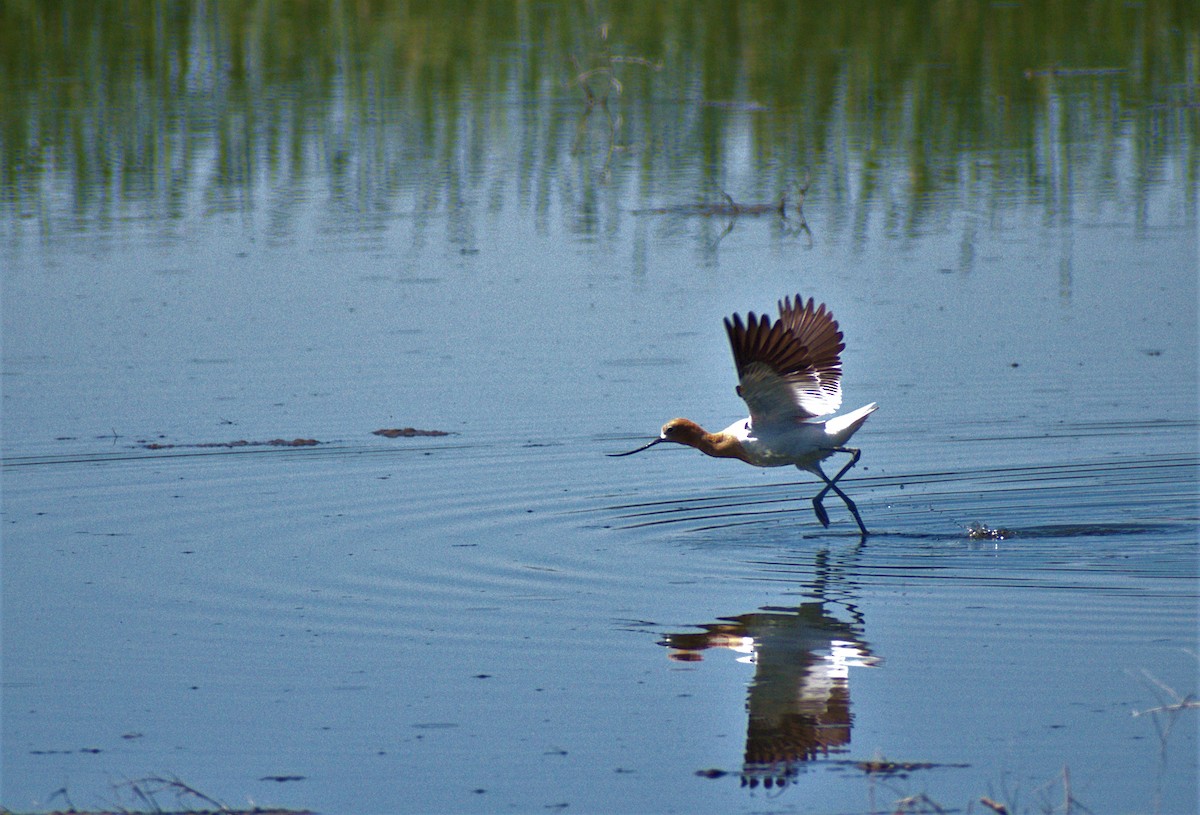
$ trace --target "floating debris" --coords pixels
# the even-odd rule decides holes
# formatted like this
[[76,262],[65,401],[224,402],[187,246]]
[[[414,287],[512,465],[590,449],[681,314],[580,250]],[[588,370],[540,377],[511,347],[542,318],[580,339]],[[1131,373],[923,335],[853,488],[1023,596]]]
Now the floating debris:
[[754,216],[774,213],[787,218],[787,198],[785,194],[776,202],[740,204],[726,193],[722,193],[725,200],[721,202],[704,202],[646,209],[632,210],[633,214],[672,215],[711,217],[717,216],[734,217],[743,215]]
[[1105,76],[1125,73],[1127,69],[1123,67],[1088,67],[1070,68],[1056,65],[1038,69],[1029,68],[1025,70],[1024,75],[1027,80],[1043,77],[1082,77]]
[[869,760],[837,760],[828,763],[844,766],[852,767],[868,775],[891,776],[902,778],[915,771],[924,770],[949,768],[962,769],[972,766],[964,763],[943,763],[929,762],[895,761],[882,758],[876,758]]
[[723,100],[703,100],[698,104],[703,107],[719,108],[751,112],[767,111],[771,109],[769,105],[764,104],[753,101]]
[[929,762],[901,762],[879,759],[855,762],[855,766],[864,773],[883,775],[897,775],[923,769],[931,769],[940,766],[945,766]]
[[230,449],[243,447],[256,446],[294,447],[315,446],[321,444],[318,440],[306,438],[297,438],[289,440],[278,438],[266,441],[257,441],[239,440],[227,442],[193,443],[195,444],[151,443],[141,442],[139,446],[151,450],[161,450],[183,448],[223,448]]
[[403,428],[381,429],[372,432],[373,434],[389,438],[406,437],[437,437],[454,435],[448,431],[419,429],[411,427],[405,427]]
[[632,210],[633,215],[673,215],[687,217],[722,218],[727,220],[726,226],[714,243],[719,243],[733,228],[738,218],[744,216],[776,215],[785,227],[785,235],[806,236],[810,249],[812,245],[812,234],[802,210],[809,183],[807,177],[803,185],[795,184],[796,200],[789,210],[787,190],[782,193],[777,201],[744,204],[736,201],[726,191],[721,193],[723,201],[711,201],[646,209]]

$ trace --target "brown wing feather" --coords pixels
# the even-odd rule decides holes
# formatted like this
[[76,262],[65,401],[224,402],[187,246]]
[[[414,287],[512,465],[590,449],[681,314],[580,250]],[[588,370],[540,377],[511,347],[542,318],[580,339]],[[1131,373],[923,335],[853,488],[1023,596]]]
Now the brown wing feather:
[[798,294],[793,305],[791,298],[786,298],[779,303],[780,320],[809,351],[812,377],[816,380],[817,389],[822,395],[820,400],[833,403],[827,412],[835,411],[841,402],[840,378],[842,373],[840,355],[845,346],[836,321],[824,304],[816,305],[811,297],[803,306]]
[[789,297],[780,303],[780,319],[774,322],[766,315],[758,316],[750,312],[745,323],[737,314],[725,320],[739,378],[738,392],[749,406],[752,419],[757,422],[772,422],[810,418],[832,412],[840,405],[840,352],[845,345],[830,312],[822,305],[817,309],[811,299],[804,305],[797,296],[795,306]]

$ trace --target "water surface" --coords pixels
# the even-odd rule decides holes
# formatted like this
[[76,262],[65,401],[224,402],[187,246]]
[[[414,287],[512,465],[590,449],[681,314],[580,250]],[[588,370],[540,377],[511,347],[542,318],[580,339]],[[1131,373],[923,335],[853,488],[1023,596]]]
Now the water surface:
[[[1146,713],[1197,692],[1197,19],[1172,5],[1065,4],[1060,15],[1036,9],[840,11],[795,4],[428,7],[387,3],[321,10],[270,3],[231,6],[151,5],[116,19],[102,5],[5,5],[0,217],[3,278],[3,805],[15,810],[141,806],[125,781],[170,775],[228,805],[273,804],[324,812],[869,812],[921,807],[981,811],[981,795],[1026,812],[1062,805],[1066,792],[1093,811],[1191,812],[1197,793],[1196,711]],[[829,304],[846,334],[844,406],[882,405],[855,439],[865,454],[844,482],[873,534],[865,540],[833,501],[829,530],[812,517],[813,480],[795,471],[762,471],[664,446],[624,460],[603,456],[641,443],[677,414],[719,429],[743,414],[721,320],[798,292]],[[408,427],[449,435],[383,438],[372,430]]]

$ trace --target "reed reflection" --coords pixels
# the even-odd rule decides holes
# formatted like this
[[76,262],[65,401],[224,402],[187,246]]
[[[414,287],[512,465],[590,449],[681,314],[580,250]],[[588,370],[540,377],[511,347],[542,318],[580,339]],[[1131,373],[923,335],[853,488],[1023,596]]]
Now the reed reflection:
[[[990,5],[751,3],[459,4],[372,0],[351,4],[301,4],[264,0],[245,4],[0,3],[0,229],[51,234],[121,222],[132,213],[156,224],[190,217],[189,201],[204,200],[208,213],[266,211],[284,235],[295,231],[314,195],[353,232],[382,232],[398,217],[413,217],[414,242],[451,212],[468,223],[451,224],[452,237],[470,248],[469,220],[485,208],[519,207],[542,222],[558,216],[584,237],[618,234],[632,205],[733,195],[762,201],[810,170],[822,237],[867,240],[869,224],[913,236],[946,226],[943,204],[956,210],[978,197],[986,213],[1013,197],[1042,201],[1052,217],[1082,191],[1102,199],[1135,196],[1142,213],[1156,188],[1184,181],[1194,188],[1195,110],[1194,53],[1197,17],[1189,5],[1070,1]],[[695,238],[711,246],[713,222]]]
[[[863,620],[853,603],[827,597],[827,551],[818,556],[819,578],[813,598],[793,608],[770,606],[698,626],[701,631],[669,634],[659,643],[671,649],[670,658],[679,661],[701,661],[706,650],[720,648],[739,653],[738,661],[754,665],[755,672],[747,693],[748,722],[743,764],[740,773],[743,786],[781,788],[792,782],[808,762],[849,750],[853,720],[849,681],[850,669],[876,666],[880,661],[863,637]],[[839,604],[848,621],[834,613]]]

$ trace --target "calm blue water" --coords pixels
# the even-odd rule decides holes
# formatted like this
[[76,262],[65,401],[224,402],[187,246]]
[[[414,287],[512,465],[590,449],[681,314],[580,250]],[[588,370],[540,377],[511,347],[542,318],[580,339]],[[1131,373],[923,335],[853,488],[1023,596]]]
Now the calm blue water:
[[[923,794],[921,806],[979,812],[985,794],[1022,811],[1062,805],[1066,768],[1071,796],[1092,811],[1192,812],[1197,790],[1197,711],[1133,715],[1197,692],[1197,193],[1186,157],[1167,155],[1152,183],[1130,190],[1136,143],[1119,131],[1113,168],[1076,156],[1071,179],[1027,182],[979,167],[930,194],[920,219],[905,204],[906,153],[897,148],[874,152],[894,190],[866,198],[863,144],[813,170],[804,210],[810,237],[770,215],[733,220],[634,211],[694,203],[696,158],[642,190],[633,154],[618,154],[603,184],[589,176],[604,158],[594,140],[569,150],[579,113],[572,97],[545,152],[562,164],[547,186],[522,174],[521,140],[502,126],[531,114],[503,98],[463,187],[423,186],[427,166],[415,162],[387,212],[356,210],[352,191],[333,194],[322,163],[290,185],[266,172],[245,201],[214,201],[188,185],[175,218],[121,199],[102,217],[49,184],[39,210],[10,206],[3,216],[3,805],[13,809],[140,807],[126,781],[171,776],[231,806],[276,805],[326,812],[876,812]],[[873,533],[865,542],[833,501],[828,531],[812,518],[813,481],[794,471],[760,471],[679,448],[612,460],[679,414],[719,429],[743,414],[721,320],[798,292],[829,304],[846,334],[844,405],[881,404],[856,439],[864,458],[843,482]],[[749,160],[723,180],[739,202],[777,197],[761,164]],[[386,426],[448,431],[449,436],[384,439],[371,433]],[[315,438],[312,448],[196,445]],[[854,763],[876,759],[913,766],[870,776]],[[973,524],[1003,532],[972,539]]]

